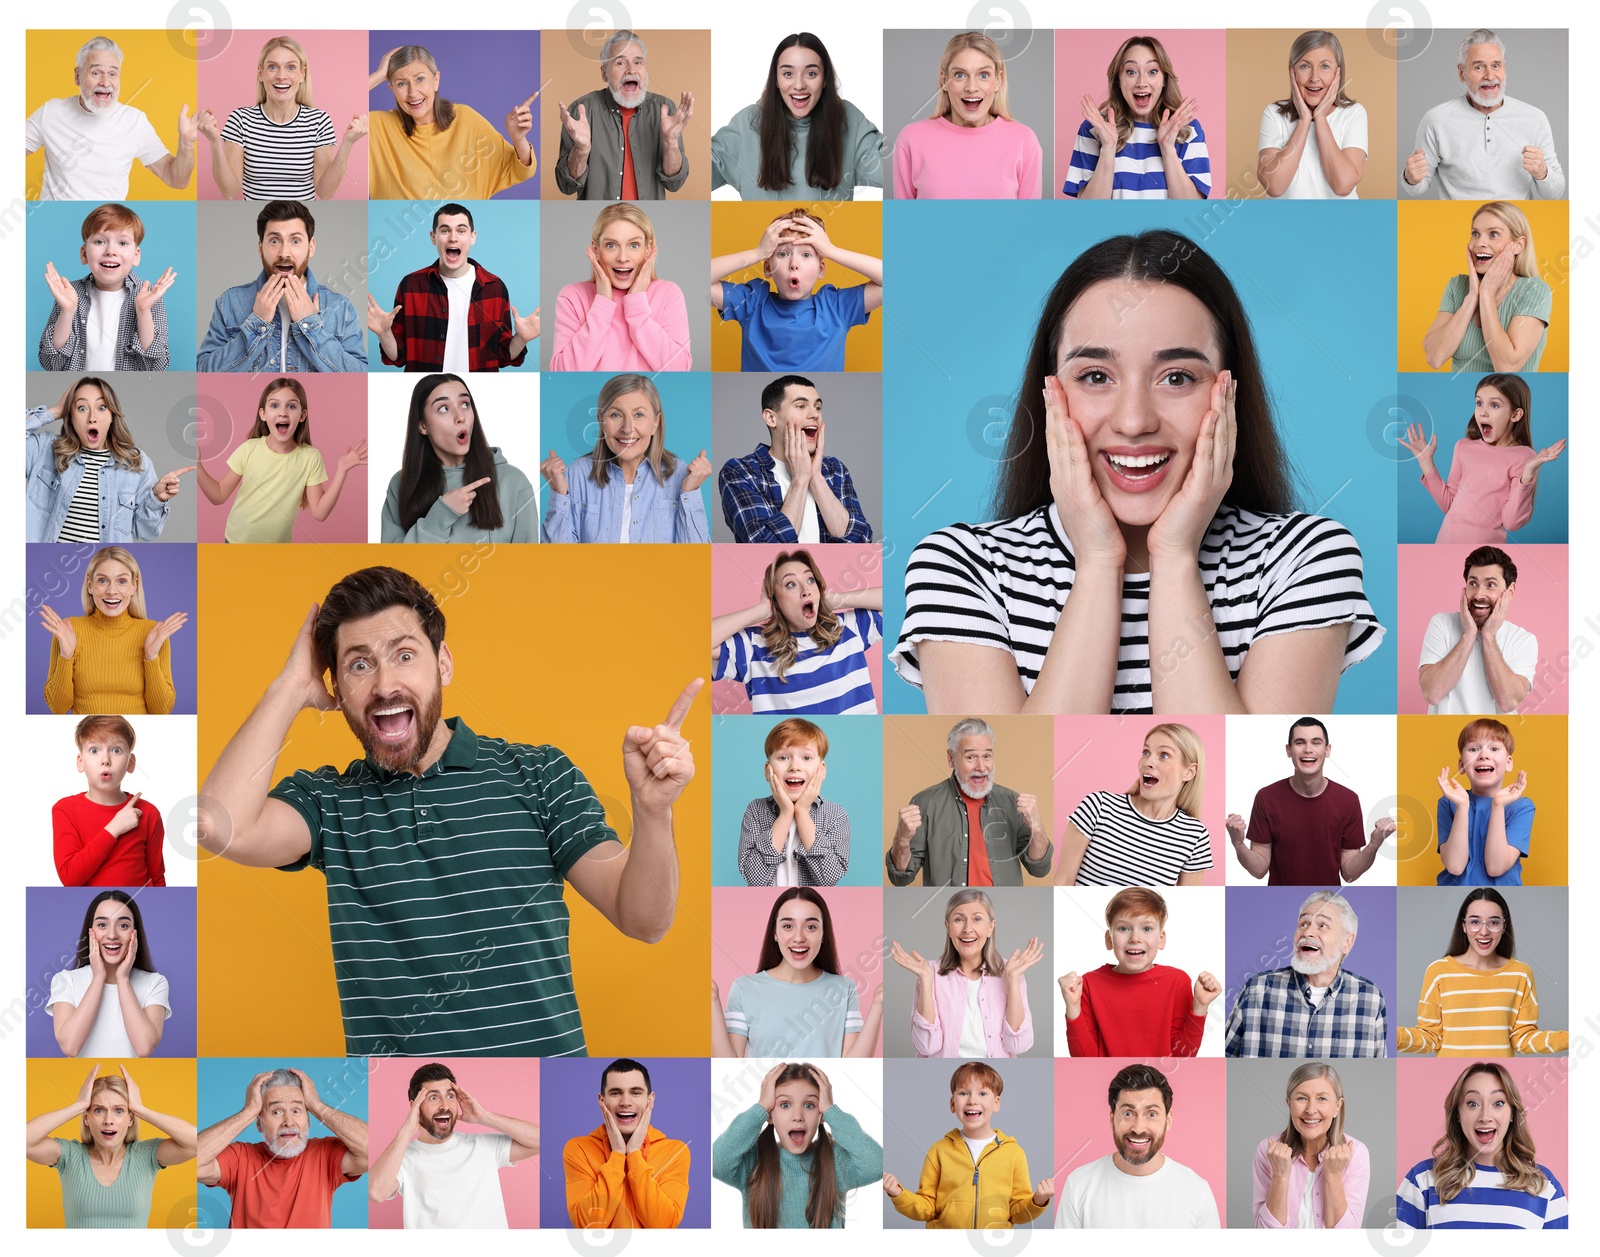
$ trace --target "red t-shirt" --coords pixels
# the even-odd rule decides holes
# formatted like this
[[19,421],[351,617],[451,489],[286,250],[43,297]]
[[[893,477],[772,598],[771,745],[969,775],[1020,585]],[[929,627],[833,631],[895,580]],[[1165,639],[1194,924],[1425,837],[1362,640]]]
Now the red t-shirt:
[[622,175],[621,182],[621,200],[634,201],[638,199],[637,183],[634,167],[634,155],[631,149],[630,134],[630,123],[637,112],[637,108],[619,107],[621,115],[621,126],[623,141]]
[[1203,1035],[1205,1019],[1192,1014],[1193,992],[1190,976],[1176,967],[1157,964],[1138,974],[1122,974],[1110,963],[1084,974],[1079,1017],[1066,1023],[1069,1053],[1074,1057],[1117,1056],[1142,1057],[1196,1055]]
[[217,1155],[221,1187],[231,1195],[230,1229],[330,1228],[332,1193],[344,1183],[360,1177],[345,1178],[340,1167],[347,1148],[338,1138],[322,1137],[308,1140],[304,1152],[292,1158],[274,1157],[263,1142],[232,1142]]
[[968,821],[969,849],[967,885],[973,887],[989,887],[994,885],[992,873],[981,816],[981,811],[984,800],[972,798],[962,793],[961,797],[966,806]]
[[63,886],[164,886],[164,829],[159,811],[151,801],[141,799],[137,806],[141,816],[135,828],[119,837],[112,837],[106,827],[125,804],[97,804],[81,793],[59,800],[53,807],[54,858]]
[[1336,782],[1328,781],[1322,793],[1314,798],[1302,797],[1285,778],[1259,790],[1249,819],[1248,840],[1271,843],[1268,885],[1339,887],[1341,881],[1340,852],[1364,847],[1362,810],[1356,793]]

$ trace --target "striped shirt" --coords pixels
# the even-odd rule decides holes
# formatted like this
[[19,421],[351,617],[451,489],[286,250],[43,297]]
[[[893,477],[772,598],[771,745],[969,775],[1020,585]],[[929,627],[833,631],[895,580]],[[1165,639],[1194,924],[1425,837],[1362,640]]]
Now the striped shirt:
[[304,201],[316,199],[314,179],[314,150],[337,144],[330,117],[325,111],[302,105],[288,122],[279,125],[268,120],[260,104],[231,111],[221,131],[223,140],[244,148],[242,195],[245,200],[295,199]]
[[[1111,199],[1167,199],[1168,191],[1156,126],[1135,121],[1129,140],[1115,152]],[[1063,188],[1065,195],[1077,197],[1096,170],[1100,157],[1101,145],[1091,125],[1086,119],[1079,127]],[[1193,133],[1187,142],[1177,142],[1175,146],[1177,157],[1202,198],[1208,197],[1211,189],[1211,170],[1203,129],[1197,119],[1188,124]]]
[[57,540],[66,543],[93,543],[101,540],[100,499],[100,472],[111,460],[111,451],[81,448],[76,456],[83,466],[83,475],[71,500]]
[[116,1180],[109,1186],[98,1181],[88,1149],[81,1142],[57,1137],[58,1157],[55,1168],[60,1176],[64,1222],[67,1228],[98,1229],[144,1229],[150,1226],[154,1183],[160,1167],[157,1154],[163,1138],[142,1139],[124,1146],[123,1158]]
[[734,679],[745,684],[754,713],[877,714],[879,709],[868,668],[867,651],[882,638],[882,615],[878,610],[848,609],[838,614],[844,633],[829,651],[818,650],[809,634],[795,634],[799,653],[781,679],[759,627],[740,631],[720,645],[714,680]]
[[1431,963],[1424,974],[1416,1028],[1400,1027],[1397,1031],[1397,1049],[1403,1052],[1434,1053],[1440,1056],[1509,1056],[1518,1053],[1553,1053],[1568,1050],[1568,1031],[1538,1030],[1538,1003],[1533,972],[1527,964],[1513,958],[1491,973],[1471,968],[1448,956]]
[[1165,820],[1151,820],[1138,811],[1127,794],[1097,791],[1087,795],[1069,817],[1069,822],[1090,838],[1075,884],[1081,886],[1176,885],[1179,874],[1213,867],[1209,831],[1203,823],[1178,808]]
[[1537,1165],[1546,1182],[1538,1195],[1505,1187],[1503,1173],[1492,1166],[1474,1165],[1474,1175],[1468,1186],[1446,1204],[1440,1201],[1433,1174],[1434,1161],[1430,1158],[1417,1164],[1406,1174],[1397,1191],[1395,1225],[1401,1229],[1568,1229],[1567,1197],[1560,1183],[1543,1164]]
[[[1024,690],[1031,693],[1076,575],[1071,547],[1053,503],[1011,520],[979,525],[956,524],[931,534],[916,547],[906,569],[906,616],[892,662],[905,681],[922,686],[916,643],[926,639],[992,646],[1012,653]],[[1267,636],[1341,623],[1349,625],[1343,663],[1345,669],[1376,651],[1384,632],[1363,592],[1361,551],[1350,533],[1335,521],[1301,513],[1265,514],[1222,505],[1200,546],[1199,564],[1217,635],[1231,677],[1236,681],[1252,642]],[[1149,574],[1124,573],[1120,646],[1112,713],[1153,712],[1148,631]]]
[[1309,980],[1289,967],[1254,974],[1243,983],[1228,1020],[1225,1042],[1225,1056],[1262,1058],[1387,1057],[1386,1006],[1380,987],[1369,980],[1341,968],[1319,1005],[1311,1000]]
[[420,775],[389,772],[364,758],[343,770],[297,771],[270,792],[302,813],[311,832],[311,852],[285,870],[313,866],[326,874],[331,937],[348,1055],[583,1055],[585,1044],[572,978],[562,880],[587,850],[617,838],[584,775],[558,749],[477,737],[459,717],[448,720],[452,735],[441,758]]

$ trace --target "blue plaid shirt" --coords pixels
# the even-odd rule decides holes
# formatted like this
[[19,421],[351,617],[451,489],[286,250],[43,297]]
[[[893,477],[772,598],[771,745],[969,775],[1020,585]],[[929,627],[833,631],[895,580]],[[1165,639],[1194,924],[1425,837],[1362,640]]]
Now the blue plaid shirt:
[[1253,975],[1245,982],[1234,1005],[1226,1030],[1225,1055],[1231,1057],[1349,1058],[1387,1056],[1386,1010],[1384,998],[1376,983],[1343,969],[1333,981],[1320,1006],[1312,1005],[1308,978],[1287,967]]
[[[774,460],[768,446],[762,444],[749,456],[729,460],[719,472],[719,485],[725,520],[738,543],[797,543],[799,538],[795,526],[782,511],[783,495],[774,472]],[[866,543],[872,540],[872,529],[863,514],[847,468],[839,459],[824,455],[821,474],[848,513],[851,525],[843,538],[832,535],[819,515],[820,538],[824,542]]]

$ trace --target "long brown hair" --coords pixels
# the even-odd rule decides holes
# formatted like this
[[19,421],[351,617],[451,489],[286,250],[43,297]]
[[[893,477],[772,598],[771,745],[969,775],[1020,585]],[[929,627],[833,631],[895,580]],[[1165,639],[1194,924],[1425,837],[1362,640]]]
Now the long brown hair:
[[[407,45],[399,48],[391,55],[385,68],[385,81],[397,70],[415,62],[420,62],[437,76],[439,72],[435,59],[426,48],[416,45]],[[455,106],[439,93],[436,88],[433,108],[434,124],[440,132],[447,131],[454,120]],[[413,136],[417,123],[397,102],[393,111],[399,118],[404,135],[408,138]]]
[[790,172],[795,141],[793,121],[776,80],[780,55],[789,48],[800,47],[816,53],[821,61],[823,82],[808,117],[809,122],[805,178],[808,185],[828,190],[836,189],[842,178],[846,114],[842,99],[838,94],[835,69],[825,46],[813,33],[799,32],[783,39],[773,52],[760,103],[758,126],[760,157],[759,187],[771,191],[782,191],[792,186]]
[[777,599],[777,572],[787,563],[800,562],[806,565],[816,581],[818,593],[817,619],[808,636],[819,651],[827,651],[837,644],[845,629],[836,615],[826,604],[826,581],[816,562],[807,550],[781,551],[765,571],[762,592],[772,609],[772,617],[762,630],[763,643],[769,655],[777,665],[777,677],[785,681],[785,673],[796,661],[798,654],[795,635],[778,610]]
[[[777,1227],[781,1197],[781,1156],[770,1114],[757,1139],[756,1160],[744,1188],[750,1228],[772,1229]],[[807,1225],[814,1229],[828,1229],[843,1223],[844,1199],[838,1188],[832,1140],[825,1126],[819,1121],[816,1138],[811,1148],[813,1158],[808,1171],[810,1182],[806,1211]],[[787,1063],[774,1084],[779,1087],[794,1081],[808,1082],[819,1086],[812,1065],[805,1063]]]
[[831,916],[826,901],[816,889],[803,887],[789,887],[777,897],[770,912],[757,969],[758,974],[777,967],[785,959],[775,937],[776,924],[783,905],[793,900],[799,899],[818,907],[821,918],[823,937],[812,963],[820,971],[833,974],[840,974]]
[[72,385],[63,403],[62,430],[52,446],[56,472],[62,472],[83,449],[72,420],[72,413],[79,391],[88,386],[99,388],[112,418],[106,434],[106,443],[114,461],[128,470],[139,471],[143,466],[143,458],[134,441],[111,383],[100,377],[84,376]]
[[1499,909],[1503,922],[1503,929],[1494,954],[1508,960],[1513,959],[1515,954],[1514,931],[1509,905],[1500,892],[1492,888],[1477,888],[1472,890],[1461,904],[1444,957],[1452,958],[1470,951],[1465,925],[1467,913],[1473,903],[1483,901],[1492,903]]
[[[1321,47],[1331,48],[1337,67],[1339,76],[1339,87],[1334,109],[1356,104],[1355,100],[1346,93],[1347,75],[1342,44],[1333,32],[1322,30],[1306,31],[1296,38],[1291,46],[1288,62],[1291,74],[1296,64],[1309,53]],[[1281,116],[1294,122],[1298,116],[1298,111],[1292,99],[1287,98],[1275,102],[1275,106]]]
[[1496,1167],[1503,1175],[1505,1188],[1538,1196],[1544,1189],[1545,1177],[1538,1165],[1524,1105],[1514,1079],[1502,1064],[1488,1060],[1469,1064],[1458,1077],[1445,1100],[1445,1133],[1432,1147],[1434,1183],[1442,1203],[1446,1204],[1469,1186],[1474,1178],[1476,1150],[1469,1144],[1459,1119],[1459,1108],[1469,1080],[1474,1074],[1485,1073],[1495,1076],[1513,1110],[1512,1122],[1502,1144]]
[[[1117,50],[1108,66],[1107,73],[1108,98],[1102,105],[1102,109],[1109,106],[1113,112],[1117,130],[1117,147],[1119,151],[1128,143],[1133,133],[1134,120],[1120,85],[1122,65],[1132,47],[1143,45],[1150,48],[1163,74],[1163,88],[1161,96],[1152,109],[1152,118],[1158,124],[1165,110],[1177,111],[1184,99],[1170,58],[1160,41],[1150,35],[1138,35],[1126,39]],[[1176,142],[1187,143],[1196,132],[1192,125],[1187,125],[1177,133]]]
[[133,967],[153,974],[157,972],[137,901],[127,890],[112,888],[98,893],[88,902],[75,955],[75,967],[84,968],[90,966],[91,932],[98,907],[109,900],[126,906],[130,914],[133,928],[138,937],[138,945]]
[[295,444],[299,446],[312,444],[309,429],[309,408],[307,395],[303,385],[298,380],[288,377],[278,377],[269,381],[263,389],[258,400],[256,419],[246,439],[266,437],[272,435],[272,427],[261,414],[267,400],[274,392],[287,388],[295,394],[302,408],[302,418],[295,431]]
[[[1474,387],[1474,396],[1485,387],[1493,388],[1502,394],[1513,411],[1521,411],[1521,417],[1513,422],[1512,430],[1515,439],[1510,443],[1532,448],[1534,444],[1531,435],[1531,389],[1525,380],[1518,374],[1496,372],[1482,377]],[[1468,440],[1483,440],[1474,414],[1469,417],[1465,435]]]
[[[401,528],[407,531],[427,513],[444,491],[445,469],[425,431],[427,401],[434,390],[451,380],[466,386],[465,380],[452,373],[436,373],[423,376],[414,388],[410,404],[398,494]],[[488,532],[503,527],[504,519],[498,497],[498,483],[493,452],[484,433],[476,402],[467,388],[473,411],[473,427],[463,466],[463,485],[487,478],[491,484],[478,491],[467,513],[474,527]]]
[[659,391],[648,377],[634,373],[625,373],[613,377],[603,386],[598,398],[596,411],[601,427],[591,458],[590,478],[593,483],[603,486],[608,483],[611,468],[621,463],[607,444],[604,431],[604,416],[609,407],[619,398],[633,392],[642,393],[656,412],[656,427],[643,461],[653,472],[658,483],[664,486],[680,460],[665,448],[664,413]]

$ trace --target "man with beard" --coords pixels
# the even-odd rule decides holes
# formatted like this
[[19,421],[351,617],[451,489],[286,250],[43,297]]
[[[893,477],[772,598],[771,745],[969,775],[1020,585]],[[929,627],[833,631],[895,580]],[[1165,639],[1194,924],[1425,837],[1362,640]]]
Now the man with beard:
[[675,1228],[681,1222],[689,1189],[690,1151],[686,1143],[669,1138],[650,1124],[656,1098],[646,1065],[623,1057],[603,1069],[599,1102],[603,1123],[591,1133],[568,1140],[563,1155],[568,1213],[575,1228]]
[[263,271],[254,281],[224,290],[216,301],[208,330],[196,356],[199,371],[285,373],[315,371],[365,371],[367,366],[362,333],[353,304],[343,295],[317,282],[308,267],[316,250],[314,217],[300,201],[268,201],[257,217],[258,251]]
[[[231,1197],[229,1228],[330,1228],[333,1193],[342,1185],[359,1179],[368,1169],[368,1130],[366,1122],[323,1103],[310,1076],[293,1067],[257,1073],[247,1085],[245,1106],[237,1113],[205,1129],[198,1138],[197,1175],[203,1185],[223,1188]],[[309,1131],[313,1115],[336,1136],[312,1138]],[[236,1141],[238,1135],[253,1122],[262,1140]]]
[[186,104],[180,107],[177,154],[169,153],[143,111],[118,101],[123,52],[113,40],[100,35],[87,41],[77,54],[74,80],[78,95],[48,100],[26,119],[25,152],[45,149],[45,164],[39,200],[120,201],[127,199],[131,166],[136,157],[160,181],[173,189],[187,189],[192,175],[199,132],[198,117],[191,118]]
[[[660,725],[628,728],[622,748],[633,826],[631,844],[622,847],[586,777],[559,749],[479,736],[460,717],[442,718],[442,689],[454,675],[443,615],[429,592],[410,575],[385,566],[348,574],[306,618],[282,672],[213,765],[199,807],[199,842],[209,851],[248,866],[322,870],[327,879],[330,931],[348,1055],[566,1055],[586,1052],[572,976],[564,880],[630,939],[659,942],[673,922],[678,878],[671,805],[694,774],[692,754],[679,729],[703,681],[690,682]],[[367,754],[344,769],[298,770],[267,793],[274,765],[298,712],[340,710]]]
[[1324,890],[1309,895],[1302,905],[1296,926],[1294,952],[1289,966],[1255,974],[1243,983],[1226,1028],[1225,1054],[1230,1057],[1385,1057],[1387,1053],[1385,997],[1375,983],[1341,967],[1356,939],[1358,918],[1349,902],[1337,892]]
[[952,727],[947,737],[947,759],[952,776],[914,795],[909,805],[900,809],[897,826],[885,860],[888,878],[894,886],[908,886],[922,871],[925,886],[1023,886],[1022,869],[1042,878],[1051,870],[1052,844],[1042,822],[1036,795],[1019,793],[994,782],[993,729],[981,719],[965,718]]
[[1514,712],[1532,689],[1538,658],[1537,636],[1505,619],[1516,591],[1517,567],[1508,554],[1497,547],[1484,545],[1469,553],[1463,564],[1464,585],[1458,611],[1434,614],[1426,630],[1419,665],[1419,681],[1431,715],[1489,715]]
[[[417,1068],[409,1083],[410,1112],[392,1141],[372,1167],[368,1197],[374,1204],[389,1200],[398,1192],[403,1198],[403,1226],[407,1229],[508,1229],[508,1224],[498,1171],[539,1153],[540,1131],[535,1122],[487,1111],[459,1084],[450,1068],[437,1062]],[[462,1123],[489,1127],[495,1133],[457,1132]]]
[[1220,1219],[1214,1194],[1204,1177],[1161,1152],[1172,1118],[1173,1093],[1168,1079],[1158,1070],[1147,1064],[1130,1064],[1115,1074],[1108,1088],[1111,1128],[1116,1151],[1076,1169],[1068,1178],[1057,1211],[1055,1228],[1220,1228]]
[[612,35],[601,48],[600,65],[605,89],[588,93],[570,106],[558,101],[562,131],[555,177],[560,192],[587,200],[654,200],[681,189],[688,173],[681,135],[693,112],[693,93],[683,92],[676,108],[667,98],[647,91],[646,47],[638,35],[625,29]]

